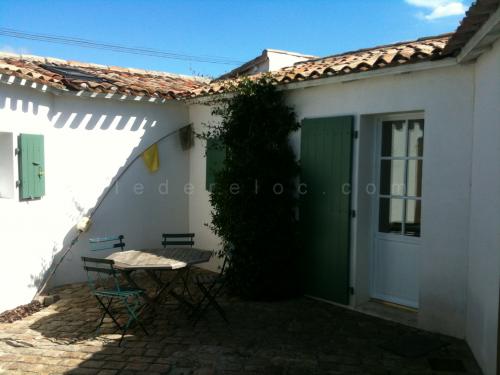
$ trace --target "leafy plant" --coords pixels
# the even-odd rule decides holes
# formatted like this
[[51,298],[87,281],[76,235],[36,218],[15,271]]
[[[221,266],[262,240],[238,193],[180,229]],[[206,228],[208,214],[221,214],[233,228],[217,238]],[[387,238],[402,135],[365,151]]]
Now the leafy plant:
[[211,228],[223,241],[223,252],[230,253],[231,262],[227,272],[228,284],[231,291],[243,297],[254,299],[277,299],[295,294],[298,286],[297,260],[298,256],[298,225],[296,217],[297,196],[296,191],[296,180],[299,168],[289,141],[289,135],[299,128],[294,111],[285,104],[283,94],[265,76],[257,81],[245,79],[232,89],[231,95],[217,102],[212,114],[221,117],[220,125],[210,126],[204,137],[217,139],[219,146],[225,148],[225,160],[220,170],[215,173],[215,183],[210,194],[210,201],[213,208]]

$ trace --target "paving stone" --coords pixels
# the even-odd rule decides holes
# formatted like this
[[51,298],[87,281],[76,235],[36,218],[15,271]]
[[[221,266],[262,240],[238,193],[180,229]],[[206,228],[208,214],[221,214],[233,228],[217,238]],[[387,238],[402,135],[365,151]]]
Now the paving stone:
[[103,369],[111,369],[118,370],[123,368],[127,365],[126,364],[124,360],[120,361],[105,361],[102,366]]
[[193,373],[193,375],[214,375],[216,374],[214,369],[213,367],[209,367],[207,368],[202,368],[196,369]]
[[135,362],[133,363],[129,363],[125,364],[125,370],[129,370],[144,371],[148,368],[149,365],[146,363],[139,363]]
[[95,375],[96,373],[100,373],[103,372],[96,369],[86,368],[81,367],[83,368],[78,367],[80,368],[74,368],[69,371],[72,375]]
[[[209,310],[204,318],[193,328],[185,310],[170,302],[160,307],[155,315],[147,311],[143,321],[152,335],[146,336],[136,327],[132,327],[119,348],[118,342],[121,337],[113,323],[104,325],[97,333],[94,329],[101,313],[86,285],[76,284],[59,288],[51,293],[61,296],[60,300],[28,317],[10,324],[0,323],[0,374],[80,374],[125,375],[129,374],[208,375],[282,375],[371,374],[375,375],[432,374],[427,358],[457,359],[463,362],[467,375],[481,373],[465,342],[453,338],[435,335],[448,343],[447,347],[417,359],[406,359],[385,351],[379,347],[386,340],[406,334],[419,332],[419,330],[304,298],[271,303],[261,302],[249,302],[223,296],[220,301],[229,316],[230,324],[226,324],[214,310]],[[149,289],[153,286],[144,279],[138,278],[138,283]],[[127,315],[119,314],[119,321],[125,319]]]
[[191,368],[178,367],[176,368],[172,368],[170,372],[169,371],[169,375],[192,375],[194,374],[194,370]]
[[118,371],[117,370],[113,370],[105,369],[107,370],[102,370],[97,373],[99,375],[114,375],[118,374]]
[[83,361],[80,365],[81,367],[88,368],[96,368],[94,369],[102,368],[105,363],[104,361],[90,360],[86,360],[88,361]]
[[163,373],[167,373],[170,371],[171,367],[170,365],[166,364],[151,364],[148,369],[148,373],[154,372]]

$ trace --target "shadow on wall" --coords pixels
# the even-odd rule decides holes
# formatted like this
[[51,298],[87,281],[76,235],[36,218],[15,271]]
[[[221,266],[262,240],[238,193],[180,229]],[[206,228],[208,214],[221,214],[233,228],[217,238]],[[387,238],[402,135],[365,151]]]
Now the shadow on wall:
[[[27,95],[21,94],[17,92],[11,92],[9,89],[9,93],[0,91],[0,110],[6,109],[14,112],[18,111],[22,111],[23,113],[37,115],[39,114],[39,106],[40,108],[39,100],[36,99],[36,92],[32,95]],[[47,105],[49,101],[45,104]]]
[[129,116],[126,110],[111,115],[107,113],[105,108],[99,108],[100,110],[96,113],[73,112],[53,110],[49,110],[49,119],[57,129],[68,128],[73,129],[84,128],[87,130],[92,130],[96,129],[105,130],[111,129],[120,130],[137,131],[143,129],[145,130],[155,126],[158,121],[149,119],[145,116]]
[[[79,169],[86,176],[79,180],[93,189],[102,182],[106,184],[95,197],[94,204],[89,207],[89,194],[86,203],[76,194],[66,191],[67,195],[50,197],[52,203],[41,207],[50,210],[55,203],[69,208],[59,211],[46,212],[46,217],[53,215],[65,215],[64,221],[71,225],[62,236],[62,228],[55,228],[52,245],[45,244],[45,254],[49,254],[48,247],[52,247],[49,255],[42,259],[38,270],[30,270],[28,287],[40,288],[51,273],[55,265],[78,234],[74,226],[82,216],[87,216],[94,211],[95,206],[102,200],[102,205],[95,213],[89,233],[82,234],[57,271],[54,285],[84,279],[80,256],[89,255],[87,238],[92,237],[125,234],[127,246],[159,246],[161,233],[165,231],[187,231],[188,197],[182,191],[189,178],[188,168],[189,164],[188,151],[182,150],[177,129],[188,125],[188,112],[183,103],[150,104],[106,100],[57,97],[53,99],[27,89],[12,89],[7,94],[0,93],[0,109],[7,108],[13,111],[21,111],[30,115],[39,115],[41,122],[45,121],[47,115],[51,125],[50,134],[57,134],[57,130],[70,129],[79,129],[99,131],[120,131],[120,133],[84,133],[83,137],[99,137],[103,160],[112,154],[115,159],[112,164],[117,170],[103,173],[97,179],[91,169],[100,165],[89,165]],[[173,134],[159,143],[160,169],[153,174],[148,171],[139,155],[163,136],[173,132]],[[167,181],[168,194],[154,194],[162,182]],[[113,152],[114,145],[127,154],[122,161]],[[132,191],[137,182],[143,185],[141,194]],[[102,252],[93,256],[106,257],[108,253]],[[118,180],[120,187],[119,193],[114,182]],[[64,171],[51,171],[58,174],[62,177]],[[80,142],[74,136],[70,142]],[[77,189],[85,190],[80,183]],[[66,145],[66,150],[74,151]],[[74,183],[69,179],[68,186]],[[37,121],[31,121],[36,127]],[[90,203],[94,198],[90,194]]]
[[[57,97],[50,107],[48,114],[48,119],[56,129],[79,129],[92,130],[96,129],[105,130],[125,130],[134,132],[140,130],[146,131],[149,128],[153,127],[157,124],[157,120],[149,118],[147,111],[141,110],[141,108],[148,108],[147,104],[143,105],[127,101],[119,102],[115,100],[109,100],[66,97]],[[135,111],[131,110],[133,107]]]
[[[157,124],[157,120],[151,119],[146,115],[131,116],[127,102],[122,102],[122,106],[114,105],[112,114],[109,110],[110,104],[118,102],[116,101],[80,98],[76,100],[83,103],[77,103],[74,98],[56,97],[57,101],[51,100],[51,94],[46,94],[48,99],[45,103],[41,103],[39,98],[40,94],[26,88],[19,88],[11,87],[15,90],[9,90],[8,94],[6,93],[0,93],[0,110],[7,109],[13,112],[21,112],[36,116],[40,114],[40,106],[48,106],[49,110],[47,115],[49,120],[57,130],[65,128],[74,129],[83,128],[87,130],[92,130],[96,129],[105,130],[109,129],[134,131],[143,130],[153,127]],[[92,104],[92,112],[84,110],[92,100],[96,102]],[[129,103],[132,105],[139,105],[136,103]]]
[[[51,259],[48,261],[42,258],[41,268],[39,273],[30,275],[31,283],[27,286],[31,288],[35,288],[38,290],[42,287],[46,279],[50,274],[54,268],[55,264],[58,260],[58,255],[60,248],[55,241],[52,247]],[[78,233],[75,227],[71,227],[68,231],[63,240],[63,249],[67,248]],[[75,209],[79,216],[83,216],[85,209],[79,204],[75,198],[73,198],[73,202]]]

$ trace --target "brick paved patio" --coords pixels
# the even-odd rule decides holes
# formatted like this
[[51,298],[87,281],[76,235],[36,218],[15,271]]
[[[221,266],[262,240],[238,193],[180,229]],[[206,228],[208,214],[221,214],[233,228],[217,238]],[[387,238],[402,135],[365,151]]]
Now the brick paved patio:
[[323,303],[303,298],[275,303],[252,302],[224,299],[223,305],[232,324],[226,325],[213,310],[194,329],[183,310],[173,303],[161,308],[160,315],[146,321],[150,335],[146,336],[135,328],[119,348],[117,344],[120,335],[105,327],[97,337],[93,332],[99,312],[98,306],[84,284],[66,286],[57,290],[61,299],[54,304],[31,316],[10,324],[0,324],[0,374],[154,374],[184,375],[235,374],[451,374],[431,370],[429,358],[461,360],[466,370],[458,373],[479,374],[477,366],[467,346],[463,341],[440,336],[448,345],[422,358],[408,359],[392,354],[380,348],[381,343],[404,334],[419,332],[414,329]]

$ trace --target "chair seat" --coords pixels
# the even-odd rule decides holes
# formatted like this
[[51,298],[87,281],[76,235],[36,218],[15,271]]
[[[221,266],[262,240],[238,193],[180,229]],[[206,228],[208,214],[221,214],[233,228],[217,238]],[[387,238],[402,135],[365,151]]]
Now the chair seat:
[[197,284],[205,284],[203,285],[209,284],[213,284],[213,283],[218,281],[221,277],[219,274],[201,274],[196,276],[196,280]]
[[104,296],[129,297],[127,296],[138,296],[142,294],[144,294],[145,290],[139,289],[124,287],[125,288],[120,288],[121,290],[120,291],[116,290],[98,290],[94,291],[94,294]]

